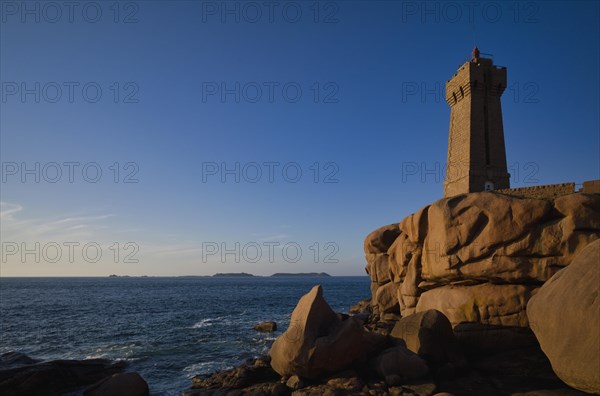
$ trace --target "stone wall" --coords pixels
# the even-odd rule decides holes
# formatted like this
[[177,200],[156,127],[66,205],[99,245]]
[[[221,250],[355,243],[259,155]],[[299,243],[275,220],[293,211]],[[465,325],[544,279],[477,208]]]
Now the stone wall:
[[566,195],[571,194],[575,192],[575,183],[572,182],[568,183],[555,184],[516,188],[495,190],[494,192],[515,197],[524,198],[549,199],[555,198]]
[[584,180],[582,189],[580,191],[585,193],[596,194],[600,194],[600,180],[593,180],[591,181],[585,181]]

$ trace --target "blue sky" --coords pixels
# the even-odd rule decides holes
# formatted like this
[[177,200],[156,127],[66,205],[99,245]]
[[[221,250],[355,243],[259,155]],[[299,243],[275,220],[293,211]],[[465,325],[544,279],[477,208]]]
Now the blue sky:
[[599,179],[599,2],[425,2],[399,1],[277,2],[195,1],[79,2],[71,9],[61,3],[2,1],[0,40],[0,152],[2,159],[2,276],[208,275],[218,272],[248,272],[263,275],[279,272],[325,271],[337,275],[364,275],[363,238],[372,230],[400,219],[442,196],[450,111],[442,96],[445,82],[468,57],[475,42],[483,53],[492,53],[496,64],[508,67],[509,85],[502,99],[507,155],[513,186]]

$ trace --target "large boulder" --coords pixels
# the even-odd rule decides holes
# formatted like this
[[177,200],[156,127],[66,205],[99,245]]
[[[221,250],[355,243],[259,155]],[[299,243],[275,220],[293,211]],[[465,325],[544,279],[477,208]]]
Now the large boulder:
[[331,309],[323,297],[322,287],[318,285],[300,299],[296,307],[292,313],[289,327],[281,336],[276,339],[269,353],[271,360],[271,366],[280,375],[286,377],[294,375],[309,379],[316,379],[327,373],[339,371],[359,361],[366,359],[367,355],[377,347],[379,338],[366,333],[360,320],[350,317],[343,320]]
[[382,285],[391,281],[390,274],[388,262],[389,262],[389,258],[387,254],[383,253],[375,254],[369,253],[366,254],[367,260],[366,272],[371,278],[372,282],[375,282]]
[[453,332],[451,323],[444,314],[436,310],[427,310],[400,319],[395,325],[390,335],[393,339],[402,344],[408,349],[422,357],[432,364],[439,365],[450,362],[463,363],[464,358]]
[[397,293],[398,286],[395,284],[390,282],[378,288],[372,303],[377,306],[379,314],[394,313],[399,313],[400,310],[398,302]]
[[[580,252],[569,266],[556,274],[540,288],[536,295],[529,300],[527,311],[531,327],[540,343],[542,349],[549,359],[556,374],[567,384],[582,391],[600,394],[600,239],[591,243]],[[590,220],[581,219],[577,221],[589,222]]]
[[528,328],[528,322],[526,312],[527,302],[531,295],[532,286],[504,284],[500,285],[486,283],[472,286],[443,286],[425,292],[421,295],[416,308],[417,313],[434,309],[444,313],[452,325],[454,333],[462,345],[470,349],[493,351],[514,348],[520,348],[534,344],[535,339]]
[[83,394],[86,396],[145,396],[149,395],[149,387],[145,380],[138,374],[134,372],[129,372],[127,373],[123,373],[115,374],[102,380],[86,389]]
[[488,283],[470,286],[443,286],[424,292],[420,297],[416,310],[420,312],[435,309],[444,313],[453,326],[468,323],[478,323],[490,325],[528,327],[528,322],[526,312],[526,306],[531,294],[531,286],[505,284],[499,285]]
[[400,234],[400,230],[397,224],[391,224],[386,226],[385,226],[378,229],[369,234],[365,239],[364,244],[364,250],[366,254],[370,254],[385,253],[389,248],[398,236]]

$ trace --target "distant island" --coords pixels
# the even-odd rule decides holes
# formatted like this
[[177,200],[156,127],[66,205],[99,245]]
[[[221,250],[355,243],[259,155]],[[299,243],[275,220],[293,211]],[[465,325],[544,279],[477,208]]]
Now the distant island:
[[313,272],[309,273],[276,273],[270,276],[273,277],[329,277],[332,276],[328,274],[323,272],[319,273]]
[[[319,273],[313,272],[308,273],[276,273],[269,276],[272,277],[331,277],[331,275],[323,272]],[[263,277],[243,272],[240,273],[217,273],[211,276],[214,277]]]
[[[318,272],[300,273],[275,273],[269,276],[257,275],[250,274],[250,273],[241,272],[239,273],[217,273],[213,275],[181,275],[176,277],[183,278],[194,278],[217,277],[331,277],[332,275],[324,272],[316,273]],[[111,274],[107,276],[110,278],[129,278],[133,276],[128,275],[123,275]],[[142,275],[140,276],[134,276],[135,277],[148,278],[148,275]]]

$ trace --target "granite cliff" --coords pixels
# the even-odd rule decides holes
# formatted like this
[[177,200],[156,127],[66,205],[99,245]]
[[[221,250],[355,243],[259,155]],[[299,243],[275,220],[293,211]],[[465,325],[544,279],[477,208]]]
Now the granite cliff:
[[444,313],[456,329],[473,324],[487,326],[516,327],[528,327],[526,306],[529,299],[541,285],[558,271],[571,263],[575,255],[591,242],[600,237],[600,195],[577,193],[550,200],[516,198],[491,192],[480,192],[441,199],[408,216],[399,223],[382,227],[367,236],[364,246],[367,262],[366,271],[371,276],[373,302],[376,314],[385,319],[435,308]]

